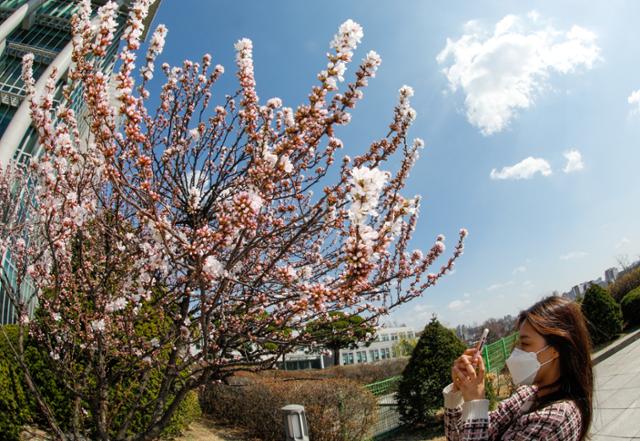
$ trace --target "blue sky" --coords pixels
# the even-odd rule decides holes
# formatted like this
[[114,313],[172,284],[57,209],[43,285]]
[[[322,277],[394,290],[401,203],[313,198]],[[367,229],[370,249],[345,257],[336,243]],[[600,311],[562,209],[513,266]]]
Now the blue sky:
[[[350,18],[363,26],[365,36],[353,59],[360,60],[371,48],[381,54],[383,62],[347,128],[338,133],[345,143],[345,154],[354,155],[385,132],[400,87],[406,83],[416,89],[412,104],[418,115],[410,136],[423,138],[427,145],[412,173],[404,196],[423,195],[423,200],[415,247],[428,248],[438,233],[446,234],[451,249],[459,227],[466,227],[471,232],[455,272],[414,302],[392,313],[391,319],[421,328],[434,313],[451,326],[516,312],[554,290],[563,291],[580,282],[598,277],[624,253],[635,260],[640,254],[640,107],[631,94],[640,87],[640,29],[636,21],[640,13],[640,3],[631,1],[567,2],[480,1],[476,2],[428,1],[247,1],[164,0],[153,25],[164,22],[170,30],[162,60],[177,65],[185,59],[198,59],[207,52],[228,70],[221,85],[226,93],[236,89],[233,43],[244,36],[253,40],[258,92],[263,101],[276,95],[291,107],[304,101],[318,71],[324,68],[329,42],[341,23]],[[441,62],[436,59],[450,39],[451,56]],[[566,173],[568,152],[575,151],[570,171]]]

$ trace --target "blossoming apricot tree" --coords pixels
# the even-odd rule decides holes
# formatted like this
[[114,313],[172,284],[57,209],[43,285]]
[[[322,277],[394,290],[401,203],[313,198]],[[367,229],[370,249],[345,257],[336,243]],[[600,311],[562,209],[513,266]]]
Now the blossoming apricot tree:
[[[51,363],[76,401],[71,429],[65,430],[32,382],[27,381],[52,431],[61,440],[88,434],[100,440],[147,440],[157,438],[188,392],[208,382],[223,380],[236,371],[270,368],[279,355],[301,344],[313,344],[304,326],[337,310],[366,316],[368,326],[393,308],[418,296],[451,269],[463,250],[464,229],[451,256],[435,273],[427,271],[446,250],[441,234],[426,253],[408,249],[418,216],[419,196],[409,200],[400,194],[424,141],[407,141],[407,133],[416,115],[410,104],[412,88],[403,86],[386,135],[359,156],[335,161],[343,144],[334,131],[351,120],[349,112],[363,96],[363,90],[382,61],[372,50],[361,62],[351,83],[343,76],[364,33],[351,19],[342,24],[332,41],[326,69],[320,72],[306,102],[293,110],[274,97],[260,105],[254,77],[251,40],[243,39],[236,43],[239,91],[214,106],[211,91],[225,70],[206,54],[200,62],[185,61],[180,67],[160,66],[166,80],[159,93],[159,106],[150,111],[148,83],[156,72],[154,64],[162,50],[167,29],[161,25],[155,30],[136,83],[136,59],[149,0],[138,0],[130,10],[115,80],[116,96],[113,100],[108,76],[97,67],[114,39],[116,5],[110,1],[99,9],[100,25],[90,26],[90,2],[85,0],[72,22],[73,61],[61,105],[54,105],[55,71],[42,96],[34,96],[33,56],[24,57],[23,74],[42,151],[20,178],[20,169],[7,169],[0,179],[3,208],[1,252],[10,254],[18,273],[12,286],[5,271],[2,280],[18,311],[22,337],[16,351],[25,371],[23,340],[27,333],[48,351]],[[136,378],[144,388],[151,372],[160,372],[160,385],[152,403],[139,403],[124,417],[114,418],[122,404],[108,387],[125,379]],[[87,112],[77,116],[69,106],[71,92],[81,87]],[[137,411],[152,413],[145,428],[132,434],[129,428]],[[20,291],[35,294],[40,312],[30,320],[27,311],[29,301]],[[385,162],[394,154],[401,156],[397,172],[383,171]],[[147,323],[153,323],[153,333],[139,331]],[[84,125],[89,135],[80,136]]]

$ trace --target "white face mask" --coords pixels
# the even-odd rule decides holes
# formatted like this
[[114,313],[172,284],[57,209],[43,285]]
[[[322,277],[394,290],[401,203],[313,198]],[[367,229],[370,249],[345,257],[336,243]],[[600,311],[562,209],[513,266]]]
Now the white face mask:
[[537,352],[528,352],[518,348],[515,348],[506,362],[506,364],[513,380],[514,384],[519,385],[532,385],[539,370],[542,366],[554,360],[553,359],[541,364],[537,358],[537,354],[547,349],[550,346],[546,346]]

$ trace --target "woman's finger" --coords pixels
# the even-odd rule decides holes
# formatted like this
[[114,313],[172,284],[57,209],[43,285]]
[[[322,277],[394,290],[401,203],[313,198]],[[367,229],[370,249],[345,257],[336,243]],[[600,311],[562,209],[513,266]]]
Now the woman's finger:
[[476,372],[475,369],[474,362],[473,358],[466,356],[462,356],[461,359],[462,369],[467,371],[471,376],[471,374],[475,377]]
[[467,373],[456,366],[453,370],[454,372],[454,382],[455,382],[459,385],[469,382],[471,379]]
[[479,378],[484,379],[485,374],[485,370],[484,361],[483,357],[478,357],[478,362],[477,366],[478,370],[477,369],[477,374]]

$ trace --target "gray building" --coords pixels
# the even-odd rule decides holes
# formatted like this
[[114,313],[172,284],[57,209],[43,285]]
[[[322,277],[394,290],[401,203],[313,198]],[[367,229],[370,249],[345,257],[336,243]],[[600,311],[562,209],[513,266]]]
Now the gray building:
[[612,267],[605,270],[605,280],[607,284],[609,284],[613,283],[616,279],[618,275],[619,271],[616,267]]
[[[11,161],[24,165],[33,157],[38,156],[38,147],[29,115],[29,105],[25,97],[25,89],[21,77],[21,59],[27,53],[34,53],[34,76],[37,91],[42,91],[48,76],[55,67],[58,71],[57,98],[62,99],[61,91],[65,81],[65,74],[70,67],[72,51],[70,19],[79,8],[78,1],[62,0],[0,0],[0,165],[4,166]],[[13,306],[0,283],[0,324],[10,323],[15,320]],[[118,42],[122,33],[131,0],[116,0],[120,7],[117,28],[114,41]],[[101,69],[111,75],[117,58],[118,44],[113,44],[104,60]],[[70,106],[81,118],[84,111],[81,90],[75,90],[72,96]],[[0,259],[9,283],[14,282],[15,267],[8,256],[4,255]],[[147,19],[147,26],[151,22],[161,1],[157,0],[150,9]],[[92,3],[94,14],[107,0],[93,0]]]

